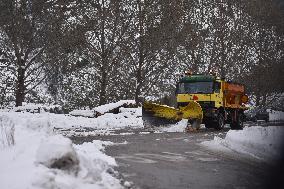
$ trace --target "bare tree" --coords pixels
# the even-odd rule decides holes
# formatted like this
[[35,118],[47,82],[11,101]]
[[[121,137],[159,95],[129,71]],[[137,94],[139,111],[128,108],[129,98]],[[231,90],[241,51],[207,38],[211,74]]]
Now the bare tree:
[[6,60],[4,63],[12,72],[16,77],[15,90],[16,102],[16,106],[21,106],[26,94],[28,93],[41,83],[45,78],[44,72],[45,68],[44,53],[47,48],[53,48],[46,42],[49,32],[52,32],[53,26],[60,26],[63,20],[64,12],[63,10],[67,8],[63,1],[52,2],[41,0],[42,1],[32,0],[1,0],[0,5],[1,12],[0,19],[0,31],[2,35],[1,41],[5,41],[5,45],[3,53]]

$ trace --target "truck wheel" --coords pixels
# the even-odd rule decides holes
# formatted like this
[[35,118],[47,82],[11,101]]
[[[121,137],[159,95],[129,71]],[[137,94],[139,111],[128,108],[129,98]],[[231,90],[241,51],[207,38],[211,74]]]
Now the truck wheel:
[[225,119],[223,114],[219,113],[217,118],[217,122],[215,122],[214,127],[216,130],[220,130],[224,128],[225,124]]

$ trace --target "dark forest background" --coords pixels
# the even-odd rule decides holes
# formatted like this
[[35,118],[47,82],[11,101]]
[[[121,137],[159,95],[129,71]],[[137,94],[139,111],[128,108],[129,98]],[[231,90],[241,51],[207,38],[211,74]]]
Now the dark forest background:
[[284,9],[283,2],[278,0],[125,0],[0,0],[0,106],[5,107],[12,104],[19,106],[24,102],[58,104],[70,109],[91,107],[123,99],[133,99],[137,100],[142,97],[163,102],[173,103],[175,86],[179,76],[186,70],[190,69],[194,72],[207,74],[214,73],[231,80],[245,84],[251,101],[254,105],[284,110],[284,65]]

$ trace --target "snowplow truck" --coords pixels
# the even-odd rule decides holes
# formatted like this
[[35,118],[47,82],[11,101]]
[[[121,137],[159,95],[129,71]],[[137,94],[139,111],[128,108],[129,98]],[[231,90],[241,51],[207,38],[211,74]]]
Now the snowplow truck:
[[187,119],[189,124],[194,128],[199,129],[201,123],[204,123],[206,128],[214,128],[218,130],[223,129],[226,124],[230,124],[231,129],[243,129],[244,111],[248,108],[244,105],[248,102],[248,97],[245,93],[244,85],[232,82],[226,81],[217,77],[209,75],[192,75],[188,74],[180,79],[176,86],[176,94],[177,106],[176,108],[145,101],[142,108],[142,113],[144,126],[147,127],[158,126],[168,124],[173,124],[183,119]]

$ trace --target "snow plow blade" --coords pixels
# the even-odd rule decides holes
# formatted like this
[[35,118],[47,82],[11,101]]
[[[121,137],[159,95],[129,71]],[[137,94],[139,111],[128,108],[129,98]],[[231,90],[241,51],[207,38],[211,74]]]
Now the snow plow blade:
[[174,124],[182,120],[183,119],[189,119],[187,120],[192,121],[197,120],[200,124],[203,117],[203,114],[201,106],[197,102],[193,101],[190,101],[187,106],[183,107],[179,107],[179,109],[178,109],[164,105],[156,104],[157,103],[145,102],[143,103],[142,112],[143,121],[144,127],[154,127],[169,124]]

